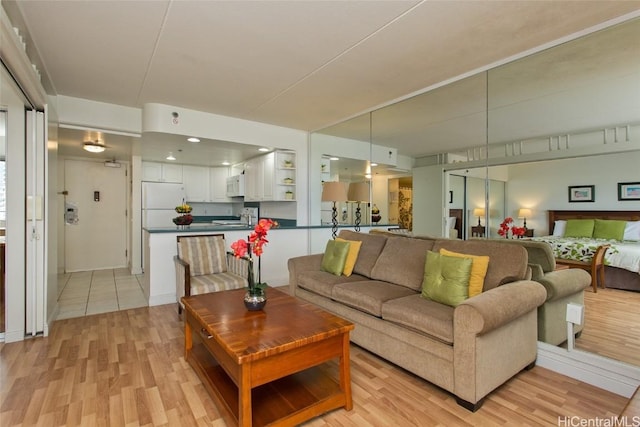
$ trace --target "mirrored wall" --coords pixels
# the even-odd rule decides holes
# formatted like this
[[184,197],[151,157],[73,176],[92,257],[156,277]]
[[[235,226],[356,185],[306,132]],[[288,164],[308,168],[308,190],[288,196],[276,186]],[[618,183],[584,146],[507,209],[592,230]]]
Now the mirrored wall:
[[[547,210],[640,210],[639,202],[619,201],[616,192],[617,182],[638,182],[637,166],[640,162],[640,19],[635,19],[599,31],[360,116],[312,135],[310,181],[312,185],[311,224],[322,223],[322,159],[332,155],[362,162],[359,167],[365,171],[392,147],[397,148],[386,168],[390,175],[374,174],[371,180],[372,203],[382,211],[385,224],[395,224],[388,208],[396,199],[394,179],[404,176],[411,177],[412,203],[412,230],[417,234],[449,236],[450,229],[456,229],[457,238],[471,238],[480,221],[484,238],[498,238],[497,229],[504,218],[511,215],[519,226],[526,218],[517,218],[520,209],[528,209],[527,226],[536,237],[548,234]],[[588,204],[572,203],[567,198],[568,186],[595,185],[597,198]],[[331,180],[343,180],[338,166],[336,174],[331,171]]]

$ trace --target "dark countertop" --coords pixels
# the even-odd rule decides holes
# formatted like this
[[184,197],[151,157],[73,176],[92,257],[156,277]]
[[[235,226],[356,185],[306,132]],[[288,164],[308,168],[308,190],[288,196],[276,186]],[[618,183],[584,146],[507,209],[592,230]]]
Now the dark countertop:
[[[253,230],[254,226],[249,227],[245,226],[214,225],[210,223],[201,223],[195,222],[188,226],[176,226],[145,228],[142,229],[150,233],[181,233],[185,232],[232,231]],[[274,228],[270,231],[300,229],[331,229],[332,225],[318,225],[298,226],[294,224],[281,223],[277,228]],[[389,227],[397,227],[397,224],[375,224],[374,228],[380,227],[384,228]],[[338,229],[353,229],[354,225],[346,225],[344,226],[339,226]],[[370,226],[362,226],[364,229]]]

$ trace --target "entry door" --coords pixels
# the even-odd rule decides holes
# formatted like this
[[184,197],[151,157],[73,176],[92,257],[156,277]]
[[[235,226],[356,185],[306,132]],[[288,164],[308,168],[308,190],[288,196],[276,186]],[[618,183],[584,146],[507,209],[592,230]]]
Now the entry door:
[[127,250],[126,241],[127,231],[126,208],[126,164],[119,168],[107,167],[101,162],[67,159],[65,163],[65,188],[66,192],[63,220],[65,221],[65,271],[70,272],[127,267]]

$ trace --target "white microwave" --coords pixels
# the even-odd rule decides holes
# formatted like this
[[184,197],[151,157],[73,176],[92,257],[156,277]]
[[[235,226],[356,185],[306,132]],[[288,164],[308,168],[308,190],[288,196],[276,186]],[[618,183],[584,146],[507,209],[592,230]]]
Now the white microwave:
[[243,197],[245,190],[245,175],[235,175],[233,176],[227,177],[226,184],[226,197]]

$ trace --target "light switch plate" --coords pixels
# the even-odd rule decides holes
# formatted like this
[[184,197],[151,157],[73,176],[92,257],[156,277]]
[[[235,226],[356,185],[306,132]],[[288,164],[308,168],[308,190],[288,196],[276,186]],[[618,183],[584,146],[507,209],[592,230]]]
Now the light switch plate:
[[581,325],[584,320],[584,306],[580,304],[572,303],[567,303],[566,321],[577,325]]

